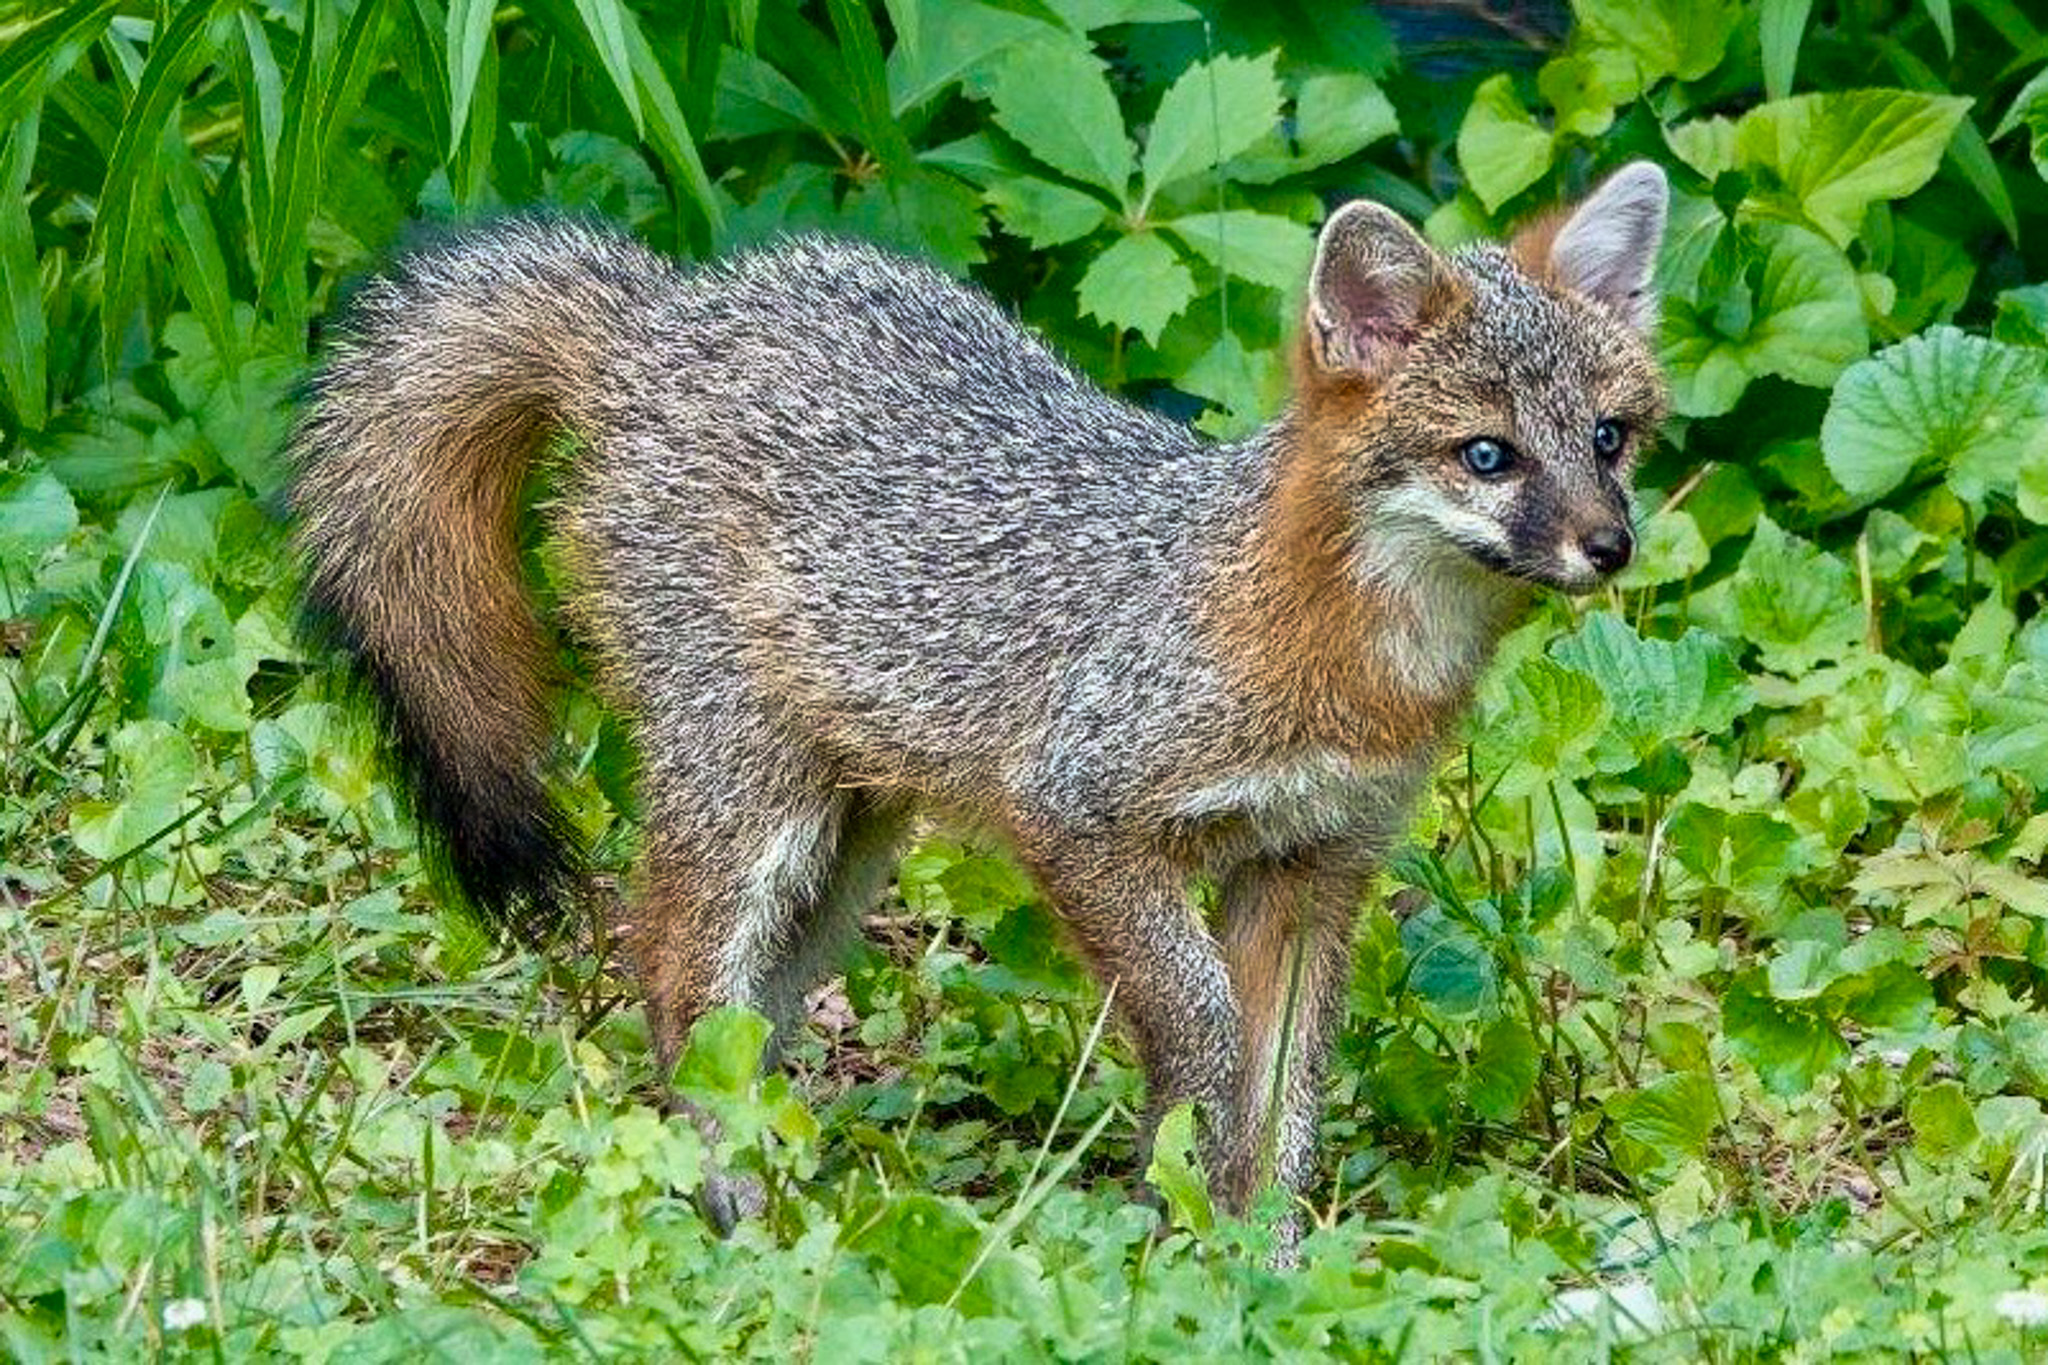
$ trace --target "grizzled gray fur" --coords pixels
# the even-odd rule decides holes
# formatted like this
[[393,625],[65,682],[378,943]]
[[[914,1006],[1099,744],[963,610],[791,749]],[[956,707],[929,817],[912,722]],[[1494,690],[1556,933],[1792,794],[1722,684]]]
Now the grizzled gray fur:
[[[520,486],[554,430],[576,437],[557,499],[541,511],[571,570],[566,617],[640,743],[646,842],[622,936],[667,1062],[705,1009],[735,1001],[759,1007],[783,1029],[885,885],[908,820],[919,809],[999,833],[1030,868],[1114,999],[1144,1058],[1152,1108],[1197,1101],[1209,1170],[1225,1205],[1240,1210],[1269,1177],[1302,1191],[1312,1178],[1318,1094],[1343,1002],[1356,903],[1498,638],[1540,584],[1584,591],[1628,558],[1627,466],[1661,417],[1661,386],[1642,333],[1666,195],[1661,172],[1639,164],[1510,245],[1441,255],[1376,204],[1335,213],[1319,241],[1289,410],[1252,439],[1220,445],[1096,390],[984,296],[916,263],[858,244],[806,237],[691,273],[611,233],[562,223],[510,222],[407,259],[363,291],[321,374],[295,443],[293,498],[312,611],[378,700],[422,823],[477,906],[540,938],[576,895],[581,859],[538,774],[551,732],[547,648],[519,576]],[[1198,874],[1222,888],[1221,914],[1206,922],[1187,895]],[[712,1212],[729,1220],[736,1192],[718,1188]]]

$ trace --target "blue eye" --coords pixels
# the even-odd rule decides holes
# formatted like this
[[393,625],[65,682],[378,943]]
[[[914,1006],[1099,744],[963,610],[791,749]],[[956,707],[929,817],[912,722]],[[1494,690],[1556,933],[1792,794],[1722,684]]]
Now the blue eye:
[[1493,438],[1481,437],[1465,443],[1461,450],[1462,462],[1471,473],[1483,478],[1494,478],[1505,474],[1515,466],[1517,458],[1514,448],[1505,442]]
[[1617,419],[1601,419],[1596,425],[1593,435],[1593,443],[1596,454],[1603,459],[1612,460],[1621,453],[1625,445],[1628,433],[1627,425]]

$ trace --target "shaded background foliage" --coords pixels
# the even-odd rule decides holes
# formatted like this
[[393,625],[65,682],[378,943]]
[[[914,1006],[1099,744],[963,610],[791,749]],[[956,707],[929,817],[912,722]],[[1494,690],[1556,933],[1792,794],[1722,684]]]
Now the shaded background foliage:
[[[141,1353],[368,1360],[406,1354],[1283,1355],[1891,1355],[2024,1359],[2048,1318],[2048,892],[2039,871],[2048,840],[2048,31],[2018,0],[1584,0],[1565,6],[1183,4],[1178,0],[667,1],[197,0],[159,4],[0,5],[0,736],[0,1348],[24,1360]],[[1135,1073],[1027,882],[997,851],[936,834],[908,856],[864,950],[816,1005],[791,1078],[753,1078],[759,1021],[721,1016],[684,1066],[684,1088],[727,1119],[722,1158],[763,1174],[771,1211],[731,1244],[710,1240],[686,1201],[708,1155],[696,1132],[657,1115],[640,1022],[595,961],[499,957],[426,883],[368,738],[295,642],[275,497],[290,394],[340,293],[409,230],[537,204],[600,215],[693,258],[804,228],[871,236],[982,282],[1107,385],[1229,437],[1274,411],[1314,225],[1344,197],[1380,197],[1448,245],[1503,227],[1646,155],[1675,183],[1660,337],[1678,414],[1642,477],[1642,558],[1611,591],[1544,608],[1510,640],[1361,933],[1306,1272],[1259,1270],[1260,1225],[1218,1225],[1182,1140],[1162,1144],[1163,1219],[1127,1201]],[[561,789],[607,869],[631,851],[630,756],[597,706],[572,695],[562,714]]]

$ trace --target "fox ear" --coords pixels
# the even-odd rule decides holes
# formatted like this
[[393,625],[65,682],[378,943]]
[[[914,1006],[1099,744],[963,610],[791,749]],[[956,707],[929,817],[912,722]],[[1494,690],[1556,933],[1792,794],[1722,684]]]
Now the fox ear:
[[1654,163],[1638,160],[1619,169],[1573,211],[1551,239],[1548,254],[1549,273],[1555,281],[1604,304],[1638,329],[1647,332],[1655,323],[1658,303],[1651,282],[1666,223],[1669,192],[1665,172]]
[[1321,232],[1310,277],[1307,313],[1308,341],[1315,360],[1325,369],[1378,374],[1389,368],[1414,337],[1448,276],[1438,255],[1401,217],[1381,204],[1359,199],[1341,207],[1327,220]]

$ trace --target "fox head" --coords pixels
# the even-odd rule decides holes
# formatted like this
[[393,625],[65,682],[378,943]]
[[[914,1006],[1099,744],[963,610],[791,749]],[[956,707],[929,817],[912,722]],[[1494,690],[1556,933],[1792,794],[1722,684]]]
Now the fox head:
[[1320,236],[1310,282],[1298,381],[1301,414],[1350,474],[1351,519],[1359,548],[1379,563],[1475,562],[1494,573],[1571,592],[1586,592],[1630,562],[1634,547],[1629,489],[1631,469],[1664,414],[1664,385],[1647,336],[1657,312],[1650,281],[1666,219],[1668,188],[1661,168],[1639,161],[1617,171],[1576,208],[1539,222],[1510,241],[1439,253],[1392,211],[1371,201],[1350,202],[1331,216]]

